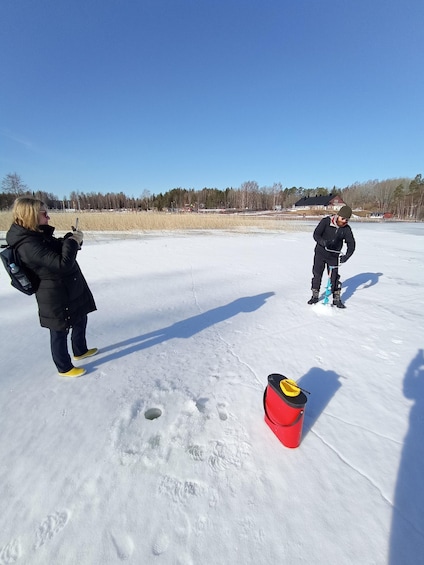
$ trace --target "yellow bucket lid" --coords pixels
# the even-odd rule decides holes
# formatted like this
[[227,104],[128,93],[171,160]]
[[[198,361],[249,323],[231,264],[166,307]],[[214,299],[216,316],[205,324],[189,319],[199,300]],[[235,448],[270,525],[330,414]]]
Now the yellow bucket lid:
[[283,392],[286,396],[293,397],[297,396],[300,394],[301,390],[297,385],[297,384],[294,380],[290,379],[284,379],[280,381],[280,387]]

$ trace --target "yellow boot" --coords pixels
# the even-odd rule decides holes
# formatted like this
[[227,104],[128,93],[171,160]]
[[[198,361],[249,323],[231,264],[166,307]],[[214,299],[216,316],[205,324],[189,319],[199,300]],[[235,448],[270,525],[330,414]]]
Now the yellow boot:
[[93,348],[88,350],[87,351],[87,352],[82,355],[78,356],[74,356],[74,360],[78,361],[95,355],[98,353],[98,348]]
[[85,369],[81,367],[79,368],[73,367],[72,369],[66,372],[62,373],[59,372],[59,375],[63,377],[72,377],[70,378],[80,377],[86,373]]

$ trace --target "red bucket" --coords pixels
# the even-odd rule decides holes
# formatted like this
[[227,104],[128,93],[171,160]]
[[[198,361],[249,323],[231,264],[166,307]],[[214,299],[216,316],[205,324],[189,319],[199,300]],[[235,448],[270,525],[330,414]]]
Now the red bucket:
[[278,438],[286,447],[295,448],[300,445],[303,425],[304,414],[304,410],[307,400],[306,395],[301,391],[295,396],[289,396],[285,394],[280,384],[286,377],[280,374],[272,374],[268,376],[268,385],[265,390],[264,395],[264,399],[265,421]]

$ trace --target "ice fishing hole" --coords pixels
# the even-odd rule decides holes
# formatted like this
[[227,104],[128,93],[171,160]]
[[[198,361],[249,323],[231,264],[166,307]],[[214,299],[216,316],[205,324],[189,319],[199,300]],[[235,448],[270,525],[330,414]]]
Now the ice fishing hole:
[[144,414],[145,418],[149,420],[153,420],[158,418],[162,415],[162,411],[158,408],[149,408]]

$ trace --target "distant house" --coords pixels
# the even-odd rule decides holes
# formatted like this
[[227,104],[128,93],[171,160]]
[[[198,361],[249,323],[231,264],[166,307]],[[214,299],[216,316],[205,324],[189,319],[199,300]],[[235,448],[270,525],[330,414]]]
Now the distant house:
[[326,210],[339,210],[345,203],[342,198],[338,195],[334,194],[330,194],[325,196],[304,197],[295,203],[294,207],[299,210],[321,209]]
[[392,219],[393,217],[393,213],[387,212],[386,213],[380,212],[371,212],[369,216],[370,219],[375,219],[379,220],[384,219]]

